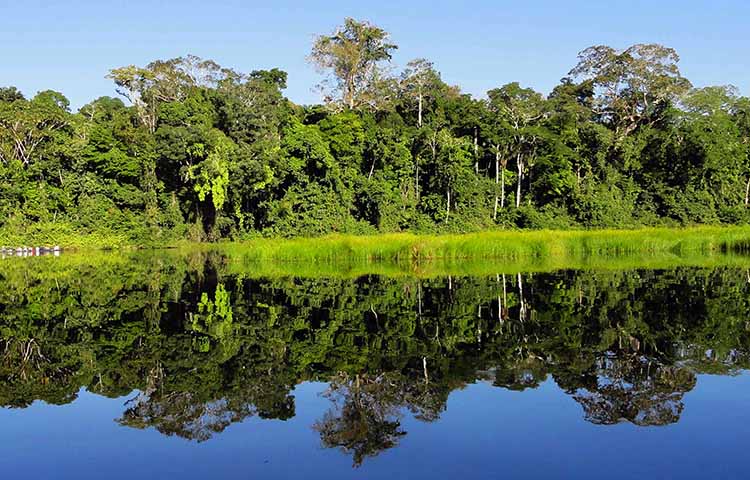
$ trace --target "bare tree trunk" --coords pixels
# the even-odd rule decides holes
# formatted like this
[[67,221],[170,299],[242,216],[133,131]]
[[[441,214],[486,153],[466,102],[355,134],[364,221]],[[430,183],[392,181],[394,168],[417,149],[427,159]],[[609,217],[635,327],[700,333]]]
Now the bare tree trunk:
[[746,207],[750,204],[750,176],[746,184],[746,190],[744,203]]
[[447,198],[446,215],[445,222],[447,223],[449,218],[450,210],[451,196],[451,192],[449,187],[447,190]]
[[418,127],[421,128],[423,123],[422,119],[423,105],[423,97],[421,91],[420,92],[418,98]]
[[517,168],[518,174],[517,185],[516,200],[515,205],[516,203],[516,208],[520,208],[521,197],[521,193],[523,173],[523,165],[521,159],[522,157],[520,153],[518,153],[517,158]]

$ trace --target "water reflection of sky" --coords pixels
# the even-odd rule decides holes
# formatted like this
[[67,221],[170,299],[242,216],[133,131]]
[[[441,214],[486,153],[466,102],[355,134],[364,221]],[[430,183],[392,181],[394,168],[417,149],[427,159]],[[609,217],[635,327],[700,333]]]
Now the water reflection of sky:
[[5,472],[22,472],[29,478],[183,478],[426,478],[652,478],[740,478],[745,468],[743,460],[750,433],[750,376],[698,376],[696,387],[684,396],[685,409],[679,422],[663,427],[640,427],[627,423],[604,426],[583,421],[581,406],[549,379],[538,388],[512,392],[482,381],[452,393],[440,420],[428,424],[405,414],[400,420],[406,433],[397,446],[365,461],[357,470],[352,468],[351,457],[321,446],[318,434],[311,427],[331,405],[323,395],[327,385],[319,383],[303,383],[295,388],[296,416],[286,421],[250,418],[230,426],[207,442],[198,442],[162,435],[153,429],[139,430],[119,426],[114,420],[121,415],[128,397],[109,399],[83,391],[74,403],[55,407],[38,402],[26,409],[0,409],[0,440],[3,446],[0,456]]

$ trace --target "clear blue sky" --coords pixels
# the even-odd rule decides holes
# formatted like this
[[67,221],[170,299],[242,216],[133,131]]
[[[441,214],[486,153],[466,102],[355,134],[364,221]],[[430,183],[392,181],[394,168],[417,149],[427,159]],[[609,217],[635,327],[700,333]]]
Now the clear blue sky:
[[62,91],[76,108],[101,95],[115,95],[112,83],[104,77],[110,68],[131,64],[144,65],[153,59],[165,59],[192,53],[247,73],[253,69],[278,67],[289,72],[288,96],[297,103],[311,103],[320,100],[312,88],[321,79],[306,60],[314,34],[331,32],[346,16],[369,20],[388,30],[400,48],[394,60],[398,68],[416,56],[433,60],[447,82],[460,85],[464,91],[477,95],[513,80],[547,93],[576,62],[576,53],[593,44],[607,44],[620,49],[634,43],[657,42],[676,48],[682,58],[681,71],[697,86],[733,83],[745,95],[750,94],[750,2],[746,0],[675,0],[587,1],[580,0],[476,1],[404,0],[295,2],[287,0],[256,2],[248,0],[182,1],[0,0],[0,85],[15,85],[27,95],[49,88]]

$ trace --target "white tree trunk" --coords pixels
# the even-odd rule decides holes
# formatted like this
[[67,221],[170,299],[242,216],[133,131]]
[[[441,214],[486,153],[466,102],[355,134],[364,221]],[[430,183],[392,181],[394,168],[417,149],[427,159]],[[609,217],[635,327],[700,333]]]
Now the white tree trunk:
[[517,172],[518,170],[517,186],[516,199],[515,203],[516,208],[520,208],[521,197],[521,193],[523,174],[523,165],[521,159],[521,155],[520,152],[517,156]]
[[450,187],[449,189],[448,187],[446,197],[447,195],[446,215],[445,223],[446,222],[447,223],[449,218],[450,210],[451,198],[451,194]]
[[423,123],[422,117],[423,107],[423,97],[421,91],[420,92],[418,98],[418,127],[421,128]]

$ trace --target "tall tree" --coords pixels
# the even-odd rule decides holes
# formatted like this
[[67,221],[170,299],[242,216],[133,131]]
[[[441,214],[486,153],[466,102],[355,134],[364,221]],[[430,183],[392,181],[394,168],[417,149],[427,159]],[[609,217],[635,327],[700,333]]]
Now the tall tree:
[[675,50],[658,44],[637,44],[621,51],[602,45],[589,47],[579,54],[579,63],[568,73],[574,78],[590,81],[596,90],[595,110],[605,122],[612,126],[618,138],[627,136],[640,126],[653,124],[661,119],[666,108],[678,100],[691,86],[689,81],[681,75],[678,67],[679,57]]
[[546,114],[544,97],[530,88],[522,88],[518,83],[514,82],[497,89],[489,90],[488,95],[490,104],[501,117],[501,123],[507,128],[512,140],[511,151],[516,163],[517,170],[515,203],[517,208],[521,206],[522,184],[525,174],[529,173],[534,164],[542,134],[539,124]]
[[393,51],[398,47],[389,41],[389,34],[384,30],[368,22],[346,18],[344,24],[331,34],[318,36],[315,40],[309,59],[319,70],[331,72],[333,85],[323,85],[327,102],[339,102],[348,108],[352,109],[381,101],[376,97],[379,84],[383,78],[382,64],[391,60]]

